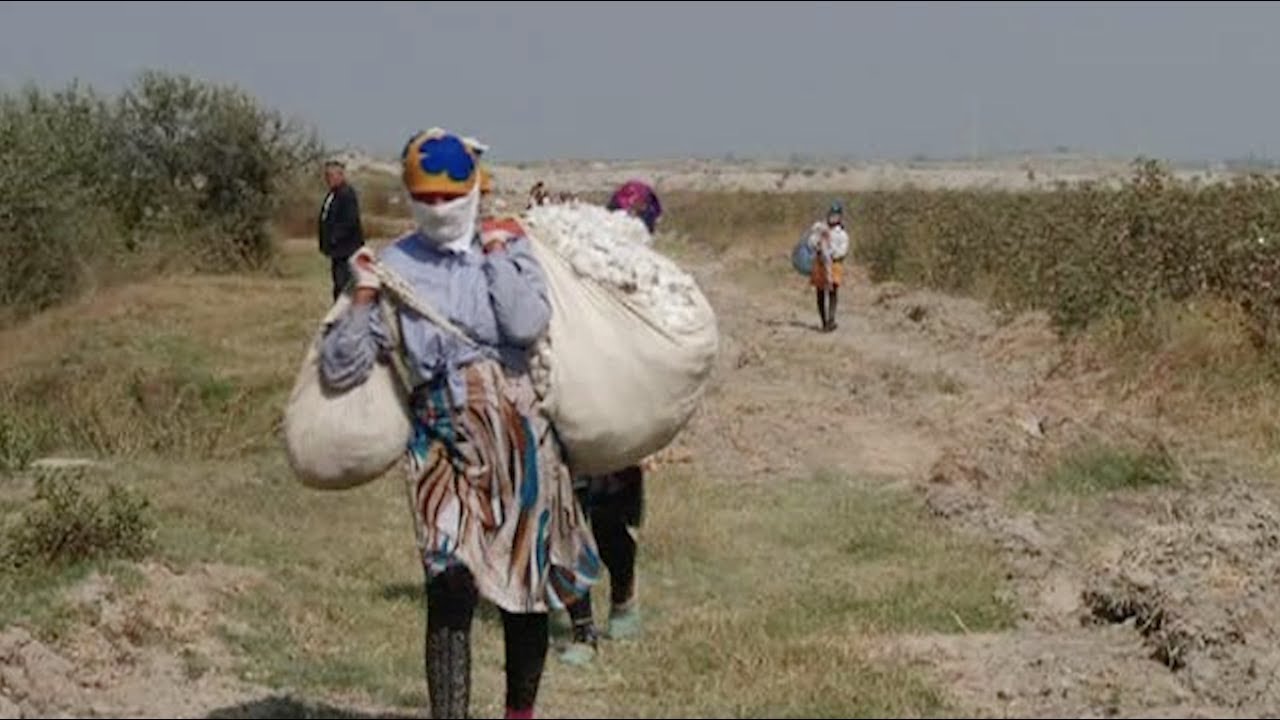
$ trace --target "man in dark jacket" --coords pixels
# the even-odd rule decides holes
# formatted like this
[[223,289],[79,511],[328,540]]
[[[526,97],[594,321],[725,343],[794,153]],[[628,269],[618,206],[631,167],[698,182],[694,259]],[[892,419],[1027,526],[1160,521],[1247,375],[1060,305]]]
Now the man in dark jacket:
[[331,259],[331,271],[333,286],[333,297],[335,301],[351,280],[351,271],[348,264],[349,258],[364,245],[358,202],[355,190],[346,181],[343,163],[332,159],[325,164],[325,180],[330,190],[323,202],[318,221],[319,251]]

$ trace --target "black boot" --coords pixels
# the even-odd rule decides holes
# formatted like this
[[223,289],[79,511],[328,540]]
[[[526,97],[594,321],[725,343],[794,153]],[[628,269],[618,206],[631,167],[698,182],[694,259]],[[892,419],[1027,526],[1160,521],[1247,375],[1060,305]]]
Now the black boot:
[[511,717],[513,713],[531,713],[535,706],[548,648],[548,615],[544,613],[526,614],[514,614],[503,611],[506,676],[506,703],[507,717]]
[[838,302],[838,288],[834,287],[829,291],[830,295],[828,309],[828,318],[827,331],[833,331],[838,327],[836,317]]
[[818,310],[820,318],[821,326],[822,331],[826,331],[829,323],[827,314],[826,291],[821,288],[817,288],[816,293]]

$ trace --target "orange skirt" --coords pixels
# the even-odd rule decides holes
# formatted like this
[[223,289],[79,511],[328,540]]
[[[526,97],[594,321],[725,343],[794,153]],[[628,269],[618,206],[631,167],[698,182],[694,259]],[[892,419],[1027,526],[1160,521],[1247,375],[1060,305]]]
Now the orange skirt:
[[842,282],[843,268],[843,261],[832,261],[830,265],[830,274],[828,278],[828,269],[820,258],[815,258],[810,276],[811,285],[815,288],[820,289],[839,288]]

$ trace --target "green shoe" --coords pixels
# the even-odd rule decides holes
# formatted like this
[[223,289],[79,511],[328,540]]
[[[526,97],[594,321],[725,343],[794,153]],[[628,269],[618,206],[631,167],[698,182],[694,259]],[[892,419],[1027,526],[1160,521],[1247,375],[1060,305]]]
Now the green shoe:
[[620,640],[632,638],[640,635],[642,629],[639,609],[633,606],[622,610],[615,609],[611,610],[607,635],[611,639]]
[[597,653],[597,648],[593,643],[585,642],[572,642],[559,651],[558,656],[561,662],[574,667],[583,667],[592,663]]

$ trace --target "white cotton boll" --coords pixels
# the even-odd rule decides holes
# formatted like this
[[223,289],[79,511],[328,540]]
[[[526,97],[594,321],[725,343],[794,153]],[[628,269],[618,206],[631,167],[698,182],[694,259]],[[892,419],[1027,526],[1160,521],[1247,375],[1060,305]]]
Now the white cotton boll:
[[[649,308],[660,321],[675,333],[696,329],[702,318],[698,310],[700,293],[693,278],[669,259],[651,249],[652,237],[642,221],[626,213],[588,204],[535,206],[527,212],[526,219],[532,232],[557,250],[577,273],[627,294],[631,300]],[[550,363],[550,347],[534,349],[540,354],[545,350],[544,363]]]

